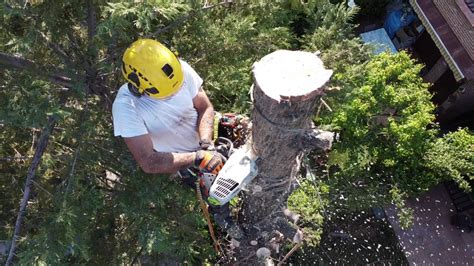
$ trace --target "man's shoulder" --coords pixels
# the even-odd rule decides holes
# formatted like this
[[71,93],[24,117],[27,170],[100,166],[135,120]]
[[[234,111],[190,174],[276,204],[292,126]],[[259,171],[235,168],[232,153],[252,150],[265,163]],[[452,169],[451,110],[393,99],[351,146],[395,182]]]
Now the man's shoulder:
[[125,109],[129,109],[129,108],[134,106],[134,97],[130,91],[128,89],[127,82],[120,87],[114,100],[112,108],[114,112],[116,112]]
[[190,67],[192,70],[192,68],[189,64],[189,63],[184,60],[180,58],[179,61],[184,72],[185,71],[189,70]]
[[127,83],[125,83],[119,88],[113,104],[125,101],[131,101],[129,100],[133,99],[134,95],[129,91]]
[[187,62],[181,59],[179,59],[180,61],[183,73],[190,75],[198,75],[195,69]]
[[199,75],[186,61],[180,60],[181,62],[182,67],[184,75],[185,81],[183,85],[184,86],[186,86],[188,91],[190,92],[192,97],[196,96],[203,83],[202,79]]

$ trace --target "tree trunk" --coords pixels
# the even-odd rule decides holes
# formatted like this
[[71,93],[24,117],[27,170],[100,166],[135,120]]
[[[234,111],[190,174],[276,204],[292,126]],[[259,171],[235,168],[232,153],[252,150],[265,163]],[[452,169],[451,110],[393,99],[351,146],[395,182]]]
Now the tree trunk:
[[317,55],[309,52],[280,50],[266,56],[260,61],[254,64],[253,70],[254,82],[252,94],[254,106],[252,116],[252,145],[254,152],[257,157],[258,175],[249,186],[249,190],[244,197],[244,202],[242,212],[242,220],[247,237],[241,240],[236,251],[238,262],[244,264],[255,264],[269,262],[269,254],[274,258],[283,258],[285,254],[278,254],[278,250],[285,239],[295,242],[300,242],[302,236],[295,226],[289,223],[287,217],[290,212],[286,209],[288,196],[296,187],[296,176],[299,170],[300,162],[303,150],[309,148],[329,149],[333,135],[323,134],[313,128],[312,118],[315,107],[320,97],[324,92],[324,86],[332,75],[332,70],[326,70]]

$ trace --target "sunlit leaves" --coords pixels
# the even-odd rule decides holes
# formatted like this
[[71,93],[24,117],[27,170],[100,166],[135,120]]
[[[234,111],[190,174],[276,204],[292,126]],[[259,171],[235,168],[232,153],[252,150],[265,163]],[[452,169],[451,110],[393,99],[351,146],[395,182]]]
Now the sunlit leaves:
[[[148,2],[137,4],[138,3],[129,2],[107,3],[104,9],[104,13],[107,17],[101,24],[99,28],[100,33],[105,33],[111,36],[117,34],[121,34],[118,36],[125,36],[128,34],[135,33],[129,36],[132,37],[138,35],[145,35],[158,28],[163,27],[170,23],[179,16],[184,14],[190,10],[189,6],[185,4],[158,4],[148,0]],[[120,29],[123,32],[115,32]]]
[[405,205],[405,201],[407,198],[407,194],[399,190],[397,187],[393,187],[390,191],[390,195],[392,199],[392,203],[398,208],[398,213],[397,213],[401,227],[404,229],[408,229],[409,227],[413,225],[413,209],[410,208]]
[[[341,130],[341,142],[336,145],[336,150],[344,151],[349,156],[347,160],[349,164],[340,171],[335,173],[335,177],[348,181],[367,180],[370,184],[371,193],[361,193],[360,197],[374,196],[381,200],[388,196],[386,188],[393,184],[401,184],[403,190],[407,189],[411,191],[424,190],[420,187],[413,187],[413,175],[425,175],[426,169],[422,161],[418,164],[410,163],[414,157],[422,157],[427,148],[428,140],[434,139],[435,131],[427,129],[434,119],[432,112],[434,107],[429,100],[430,96],[427,90],[427,85],[423,84],[418,74],[420,67],[415,65],[405,53],[395,55],[383,54],[370,61],[363,70],[353,88],[344,88],[347,94],[345,103],[336,107],[337,111],[334,116],[333,124]],[[350,201],[357,206],[371,206],[375,199],[369,199],[365,201]],[[425,189],[437,181],[433,180],[425,184]],[[356,190],[350,189],[351,193],[359,194]]]
[[292,194],[288,200],[288,207],[293,211],[301,215],[301,221],[298,222],[306,229],[304,229],[307,235],[306,241],[311,246],[315,246],[319,243],[322,232],[322,227],[324,220],[324,209],[328,202],[326,197],[328,190],[327,185],[321,182],[314,184],[308,181],[301,183],[301,187]]
[[436,171],[439,175],[454,179],[459,185],[463,189],[467,191],[472,191],[473,188],[468,184],[474,180],[474,134],[466,129],[461,129],[455,132],[449,133],[435,141],[429,151],[426,155],[426,159],[430,167]]

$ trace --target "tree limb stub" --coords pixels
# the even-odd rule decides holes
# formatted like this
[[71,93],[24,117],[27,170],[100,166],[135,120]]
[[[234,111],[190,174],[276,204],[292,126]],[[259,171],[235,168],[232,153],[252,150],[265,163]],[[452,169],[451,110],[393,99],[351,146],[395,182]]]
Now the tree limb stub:
[[[251,238],[258,241],[263,245],[272,248],[268,240],[268,236],[279,232],[287,239],[294,239],[299,231],[289,223],[284,211],[287,207],[288,196],[297,186],[296,181],[301,159],[304,149],[312,148],[327,150],[331,147],[333,134],[329,132],[314,130],[312,121],[313,113],[320,97],[324,94],[325,86],[332,74],[331,70],[325,69],[322,62],[316,54],[302,51],[292,51],[280,50],[266,56],[253,65],[254,84],[252,91],[254,109],[252,113],[252,147],[258,158],[257,162],[259,174],[252,182],[249,187],[260,187],[258,191],[254,190],[246,195],[242,209],[243,219],[248,228],[256,228]],[[242,241],[242,245],[237,250],[237,257],[243,258],[255,248]]]
[[33,182],[35,175],[36,170],[41,160],[41,158],[48,144],[50,135],[54,127],[56,120],[53,116],[48,119],[48,125],[44,129],[41,135],[32,161],[27,173],[27,177],[25,183],[25,187],[23,196],[21,201],[19,210],[16,221],[10,249],[8,257],[5,265],[8,266],[12,264],[13,259],[16,247],[16,242],[19,238],[22,220],[25,213]]
[[315,129],[316,130],[309,131],[298,135],[297,140],[298,140],[297,145],[300,145],[300,149],[310,149],[318,151],[327,151],[331,149],[334,138],[334,133],[327,131],[323,131]]

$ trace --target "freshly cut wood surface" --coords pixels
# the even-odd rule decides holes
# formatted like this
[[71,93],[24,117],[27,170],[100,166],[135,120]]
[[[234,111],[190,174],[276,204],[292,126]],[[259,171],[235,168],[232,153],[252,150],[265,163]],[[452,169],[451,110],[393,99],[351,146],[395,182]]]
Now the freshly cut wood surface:
[[300,51],[278,50],[264,57],[253,65],[253,70],[255,82],[266,95],[278,101],[290,97],[312,97],[314,95],[322,94],[324,85],[329,79],[332,74],[332,70],[325,69],[321,60],[316,54],[308,52]]

